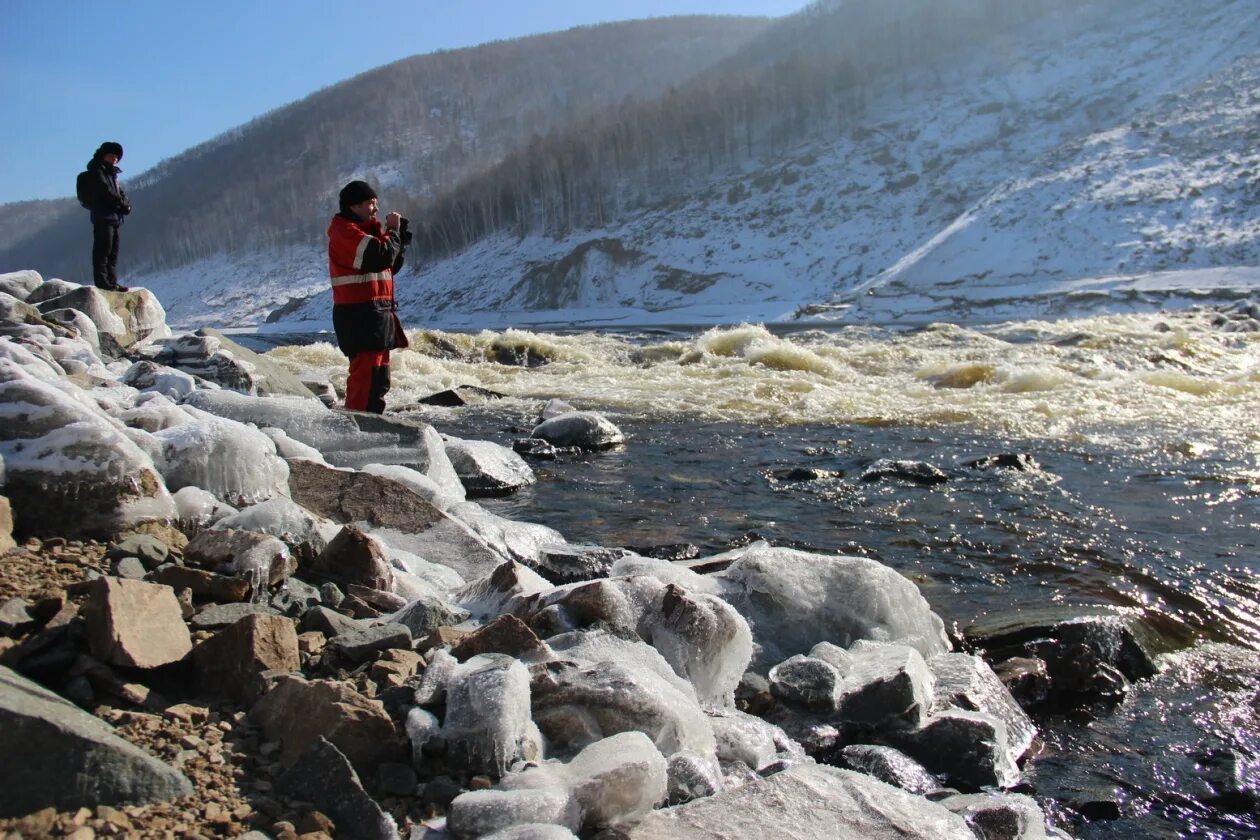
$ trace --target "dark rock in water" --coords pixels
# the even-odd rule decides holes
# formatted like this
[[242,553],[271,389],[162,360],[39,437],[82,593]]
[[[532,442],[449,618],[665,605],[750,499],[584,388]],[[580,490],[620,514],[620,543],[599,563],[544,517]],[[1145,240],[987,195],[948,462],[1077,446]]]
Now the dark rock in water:
[[919,729],[907,732],[889,731],[884,734],[891,744],[920,762],[931,772],[943,775],[953,784],[965,789],[975,790],[992,787],[1008,788],[1020,781],[1020,773],[1007,742],[1006,727],[999,719],[981,712],[949,710],[929,718]]
[[472,441],[445,437],[445,450],[469,497],[482,497],[507,495],[536,482],[536,476],[518,453],[489,441]]
[[475,386],[463,385],[421,398],[417,401],[421,404],[444,407],[459,407],[471,405],[480,405],[490,401],[502,399],[505,395],[491,390]]
[[840,763],[846,768],[872,776],[884,782],[917,795],[925,795],[940,789],[940,782],[920,764],[901,752],[890,747],[874,745],[855,744],[843,748],[839,754]]
[[547,441],[540,438],[526,438],[512,440],[512,450],[524,457],[539,460],[554,460],[562,454],[572,454],[580,451],[573,447],[557,447]]
[[1040,464],[1030,456],[1025,454],[1005,454],[991,455],[965,463],[968,468],[979,470],[986,470],[999,469],[1021,471],[1035,471],[1040,469]]
[[557,585],[607,577],[614,563],[624,557],[633,556],[633,552],[624,549],[595,546],[565,544],[543,547],[539,551],[537,560],[530,566],[549,582]]
[[1003,721],[1007,732],[1007,743],[1014,755],[1021,756],[1029,749],[1037,735],[1036,726],[1016,701],[987,663],[979,657],[961,653],[949,653],[932,657],[927,663],[935,679],[935,687],[933,708],[938,711],[948,708],[984,712]]
[[114,734],[108,725],[40,686],[4,667],[0,667],[0,729],[3,733],[5,761],[0,762],[0,817],[18,817],[49,807],[62,811],[104,805],[145,804],[166,801],[194,793],[189,780],[167,765]]
[[1147,678],[1157,673],[1154,658],[1162,647],[1154,633],[1135,617],[1110,614],[1081,615],[1068,613],[1058,607],[1023,611],[1013,615],[983,619],[964,629],[964,634],[970,644],[987,652],[989,659],[1000,663],[1014,657],[1039,659],[1044,661],[1048,680],[1047,696],[1043,704],[1048,709],[1077,707],[1083,703],[1122,700],[1129,681]]
[[530,437],[540,438],[558,447],[577,447],[583,450],[596,451],[612,448],[623,444],[626,439],[624,433],[603,415],[593,412],[578,411],[560,415],[543,421],[531,431]]
[[535,350],[527,346],[523,347],[514,347],[495,343],[487,352],[487,360],[501,365],[530,368],[540,367],[549,364],[551,360],[540,354]]
[[1016,840],[1045,836],[1046,821],[1045,814],[1033,798],[1021,794],[1004,793],[1000,794],[981,794],[957,795],[937,800],[945,807],[963,817],[978,837],[984,840]]
[[842,478],[846,474],[842,471],[825,470],[814,468],[796,467],[791,469],[777,470],[770,473],[771,478],[779,481],[792,482],[808,482],[834,478]]
[[681,543],[677,544],[668,544],[653,546],[627,546],[628,550],[642,556],[674,562],[689,560],[699,557],[700,551],[698,546],[688,543]]
[[924,462],[884,459],[880,459],[868,466],[862,473],[860,477],[863,482],[871,482],[887,479],[895,479],[908,481],[924,486],[933,486],[945,483],[949,480],[948,475],[938,468]]
[[277,779],[277,790],[293,799],[309,802],[332,819],[337,827],[337,836],[361,840],[398,840],[399,836],[395,823],[365,791],[358,775],[345,755],[324,737],[318,737],[308,745],[295,765]]
[[1030,657],[1012,657],[999,663],[994,669],[995,673],[1021,707],[1027,709],[1037,707],[1046,702],[1050,694],[1050,679],[1045,661]]

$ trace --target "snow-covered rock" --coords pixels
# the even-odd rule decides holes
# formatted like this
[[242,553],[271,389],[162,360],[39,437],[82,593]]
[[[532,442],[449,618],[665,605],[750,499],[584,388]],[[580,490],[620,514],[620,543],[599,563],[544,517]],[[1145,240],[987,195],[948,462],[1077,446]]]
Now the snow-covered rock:
[[443,724],[443,734],[447,744],[448,758],[454,765],[476,773],[488,773],[495,777],[502,776],[512,764],[521,759],[532,760],[540,757],[541,747],[531,720],[531,685],[529,672],[520,662],[509,656],[498,654],[484,654],[472,658],[455,669],[446,688],[446,714]]
[[543,439],[555,446],[562,447],[576,447],[586,450],[601,450],[617,446],[625,442],[625,434],[603,415],[593,412],[571,412],[549,418],[537,425],[530,433],[530,437]]
[[508,494],[537,481],[533,471],[521,457],[512,450],[492,442],[467,440],[445,436],[444,440],[446,452],[468,494],[475,496],[492,496]]
[[277,454],[273,442],[255,428],[186,407],[193,415],[193,421],[153,433],[163,446],[162,473],[169,487],[176,490],[188,486],[199,487],[210,491],[223,500],[238,505],[289,495],[289,467]]

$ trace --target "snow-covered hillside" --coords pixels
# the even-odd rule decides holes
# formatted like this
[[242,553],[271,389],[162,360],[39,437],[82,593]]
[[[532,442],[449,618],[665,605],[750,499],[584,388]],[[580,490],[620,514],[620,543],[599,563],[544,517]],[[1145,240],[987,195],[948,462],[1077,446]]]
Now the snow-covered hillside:
[[[944,74],[912,80],[868,104],[862,127],[714,182],[706,191],[607,228],[574,232],[564,238],[493,236],[451,259],[402,273],[398,283],[403,319],[410,326],[469,327],[559,323],[698,323],[807,317],[851,321],[987,320],[1147,308],[1260,293],[1260,9],[1254,1],[1111,0],[1039,21],[1035,32],[961,59]],[[326,327],[330,305],[322,241],[282,253],[244,254],[133,280],[157,291],[175,323],[257,324],[288,302],[279,329]]]

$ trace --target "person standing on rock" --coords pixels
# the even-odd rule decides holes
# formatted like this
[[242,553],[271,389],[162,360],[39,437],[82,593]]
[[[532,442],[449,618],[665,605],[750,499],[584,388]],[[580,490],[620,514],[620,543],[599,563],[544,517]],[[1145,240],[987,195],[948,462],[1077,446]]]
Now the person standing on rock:
[[345,407],[350,410],[384,413],[386,394],[390,387],[390,350],[408,347],[408,341],[396,311],[393,276],[403,265],[405,249],[411,238],[407,220],[394,211],[387,214],[383,224],[377,220],[378,196],[367,182],[356,180],[348,183],[339,193],[340,211],[332,219],[328,228],[329,262],[333,301],[333,324],[339,348],[349,359],[349,377],[346,388]]
[[78,199],[83,207],[89,210],[93,231],[92,268],[95,287],[112,291],[128,291],[127,287],[118,285],[117,266],[120,240],[119,229],[125,216],[131,212],[131,206],[125,191],[118,184],[117,176],[121,171],[117,165],[124,153],[120,143],[109,141],[101,144],[77,180],[76,189]]

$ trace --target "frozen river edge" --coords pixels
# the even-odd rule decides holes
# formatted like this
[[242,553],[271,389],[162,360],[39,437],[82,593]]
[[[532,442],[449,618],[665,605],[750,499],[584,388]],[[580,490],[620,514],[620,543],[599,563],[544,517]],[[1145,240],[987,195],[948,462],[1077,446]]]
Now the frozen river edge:
[[[81,709],[138,710],[161,715],[191,707],[258,731],[274,761],[274,780],[248,825],[273,832],[304,803],[333,820],[340,836],[551,838],[615,831],[630,837],[715,837],[770,832],[779,837],[993,837],[991,825],[1010,826],[1008,837],[1060,836],[1031,797],[1006,791],[1021,785],[1019,762],[1035,741],[1035,727],[982,658],[952,651],[941,622],[909,580],[870,559],[821,555],[755,544],[708,560],[711,575],[614,547],[572,545],[551,528],[499,518],[468,499],[469,490],[503,492],[533,479],[528,464],[504,446],[445,438],[428,425],[331,410],[293,377],[217,335],[170,335],[160,305],[146,290],[112,293],[21,273],[0,276],[0,390],[4,390],[3,490],[18,539],[107,543],[109,565],[63,587],[60,607],[21,596],[4,603],[0,725],[51,759],[0,770],[0,817],[162,801],[190,795],[191,783],[179,770],[129,744]],[[616,442],[604,419],[561,410],[533,431],[551,444],[603,446]],[[75,785],[88,761],[59,766],[55,757],[102,755],[110,771]],[[48,744],[52,720],[65,743]]]

